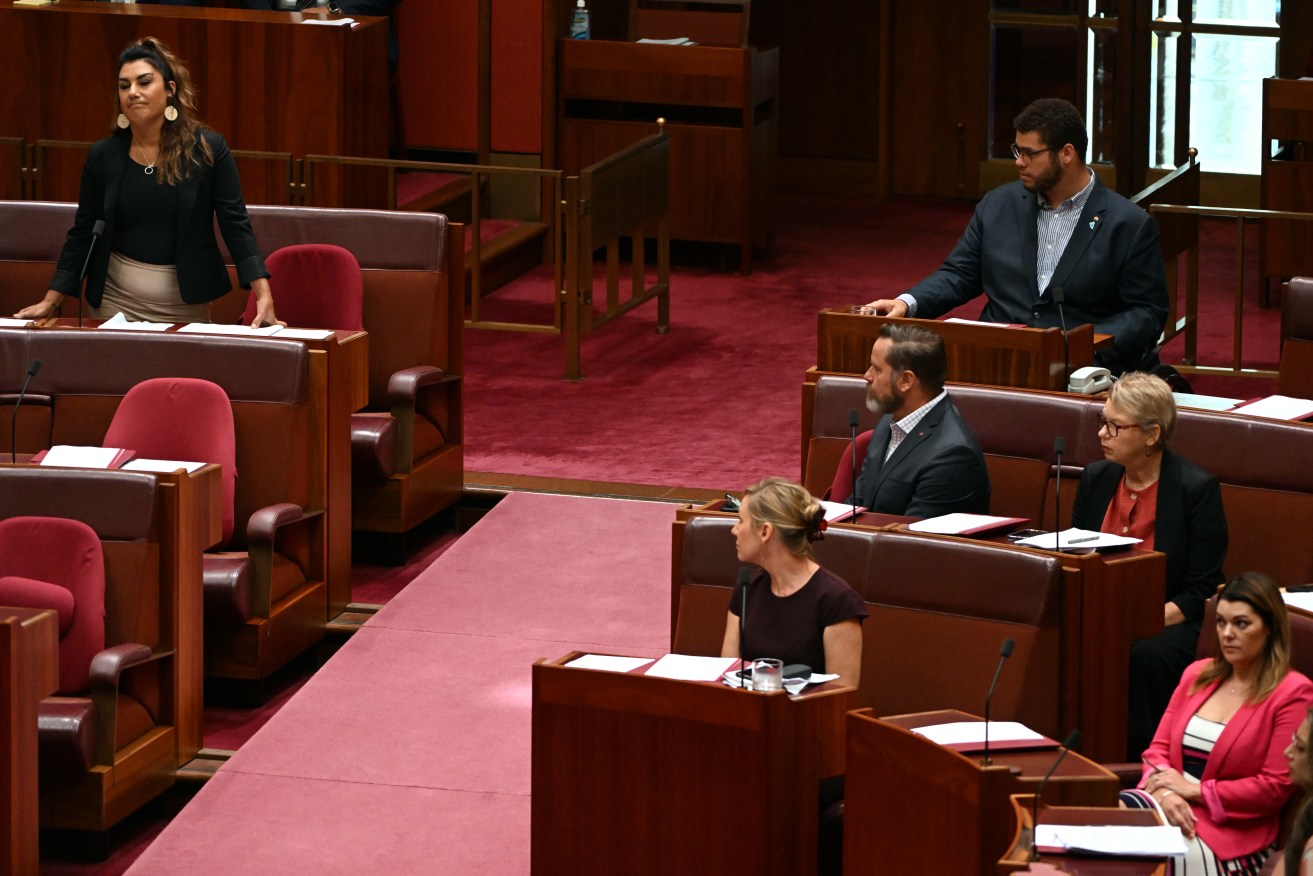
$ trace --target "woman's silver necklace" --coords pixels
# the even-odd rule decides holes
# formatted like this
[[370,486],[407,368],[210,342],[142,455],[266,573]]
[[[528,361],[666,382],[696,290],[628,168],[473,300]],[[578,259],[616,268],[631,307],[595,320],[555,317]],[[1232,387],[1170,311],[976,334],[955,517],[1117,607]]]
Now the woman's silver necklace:
[[146,154],[144,148],[139,144],[134,143],[143,160],[148,162],[144,168],[144,173],[147,175],[152,175],[155,171],[155,166],[159,156],[158,149],[157,152],[155,161],[147,161]]

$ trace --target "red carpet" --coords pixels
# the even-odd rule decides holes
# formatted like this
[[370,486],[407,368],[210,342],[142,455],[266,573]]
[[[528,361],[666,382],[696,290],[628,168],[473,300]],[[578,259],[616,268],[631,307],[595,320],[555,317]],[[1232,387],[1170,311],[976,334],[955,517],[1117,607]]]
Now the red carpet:
[[[790,197],[784,201],[777,250],[747,277],[682,262],[672,277],[670,334],[654,334],[655,309],[647,305],[584,340],[582,382],[563,381],[563,345],[560,337],[470,330],[466,334],[466,468],[471,471],[737,490],[767,474],[799,477],[800,386],[804,370],[815,362],[817,310],[895,295],[937,267],[958,238],[973,209],[969,203],[902,199]],[[1210,222],[1203,231],[1200,362],[1223,363],[1230,352],[1234,233],[1229,222]],[[487,298],[486,317],[546,320],[551,281],[547,272],[513,284]],[[1251,266],[1246,318],[1246,350],[1252,365],[1275,365],[1279,312],[1256,310],[1256,270]],[[1268,381],[1194,379],[1196,391],[1250,396],[1272,391]],[[1183,340],[1169,346],[1165,361],[1179,363]],[[980,304],[961,307],[955,315],[977,316]],[[1248,247],[1251,263],[1257,251],[1255,237]]]
[[522,874],[528,872],[529,836],[531,663],[583,648],[655,656],[668,649],[671,505],[520,493],[510,495],[374,617],[221,769],[127,872],[134,874],[219,874],[272,872]]

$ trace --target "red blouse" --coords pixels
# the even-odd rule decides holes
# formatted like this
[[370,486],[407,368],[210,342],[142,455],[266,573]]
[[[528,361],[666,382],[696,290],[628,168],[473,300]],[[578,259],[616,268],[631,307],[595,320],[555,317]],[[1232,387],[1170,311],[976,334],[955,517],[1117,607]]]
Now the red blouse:
[[1143,490],[1133,491],[1129,489],[1123,476],[1110,503],[1100,528],[1102,532],[1141,539],[1142,543],[1138,547],[1147,550],[1154,550],[1154,529],[1156,512],[1158,481]]

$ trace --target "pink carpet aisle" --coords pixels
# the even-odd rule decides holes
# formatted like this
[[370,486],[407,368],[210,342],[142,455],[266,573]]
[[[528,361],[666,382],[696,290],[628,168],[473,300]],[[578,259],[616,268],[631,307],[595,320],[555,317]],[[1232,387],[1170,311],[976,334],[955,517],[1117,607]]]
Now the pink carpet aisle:
[[[767,474],[799,477],[800,387],[804,370],[816,362],[816,312],[901,292],[940,265],[973,212],[972,204],[907,198],[783,196],[777,248],[771,257],[757,260],[749,277],[701,265],[684,250],[672,281],[670,333],[654,334],[655,308],[649,303],[583,340],[583,382],[563,381],[563,345],[560,337],[470,330],[466,334],[465,422],[467,471],[737,490]],[[1230,222],[1202,222],[1200,361],[1221,365],[1229,354],[1235,237]],[[1256,309],[1256,233],[1248,243],[1246,350],[1258,355],[1250,366],[1275,367],[1280,311]],[[544,320],[551,282],[549,273],[515,283],[487,298],[485,317]],[[1248,396],[1272,392],[1270,381],[1196,379],[1195,391]],[[1164,354],[1164,361],[1179,362],[1184,340],[1176,340]],[[982,305],[972,302],[953,314],[975,318]]]
[[669,634],[669,548],[673,508],[668,504],[519,493],[510,495],[362,628],[207,784],[128,871],[132,874],[360,873],[527,874],[529,846],[531,663],[579,648],[654,656],[665,652]]

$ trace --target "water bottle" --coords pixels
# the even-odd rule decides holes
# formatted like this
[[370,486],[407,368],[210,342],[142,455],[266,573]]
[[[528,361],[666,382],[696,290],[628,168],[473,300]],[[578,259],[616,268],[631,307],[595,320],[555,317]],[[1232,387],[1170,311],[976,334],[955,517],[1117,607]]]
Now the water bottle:
[[577,0],[576,7],[570,27],[570,39],[590,40],[590,14],[585,4],[585,0]]

